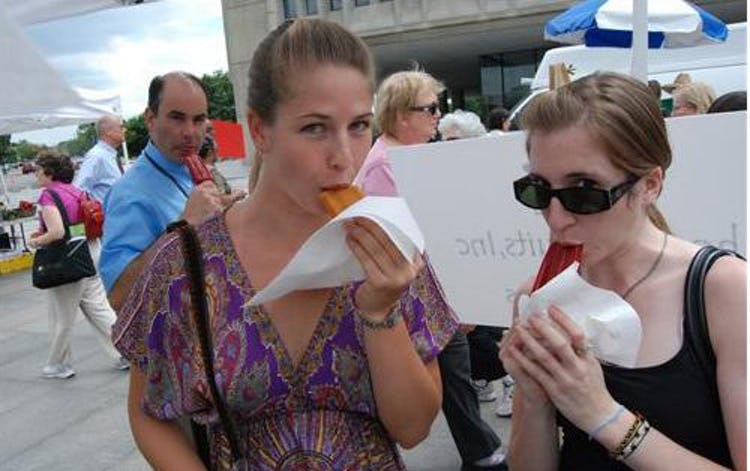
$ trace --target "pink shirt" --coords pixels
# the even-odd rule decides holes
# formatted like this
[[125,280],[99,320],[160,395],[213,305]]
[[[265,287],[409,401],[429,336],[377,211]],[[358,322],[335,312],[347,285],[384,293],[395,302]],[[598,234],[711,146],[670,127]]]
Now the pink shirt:
[[[70,224],[76,224],[80,222],[79,215],[79,199],[81,194],[81,190],[71,184],[54,181],[49,186],[44,188],[41,193],[38,202],[40,206],[51,206],[56,207],[54,199],[47,190],[50,189],[57,193],[61,200],[68,216]],[[46,229],[40,213],[40,230],[46,233]]]
[[382,135],[376,141],[369,152],[360,170],[354,180],[354,184],[360,187],[364,193],[370,196],[398,196],[398,192],[394,176],[391,167],[390,160],[387,155],[387,146]]

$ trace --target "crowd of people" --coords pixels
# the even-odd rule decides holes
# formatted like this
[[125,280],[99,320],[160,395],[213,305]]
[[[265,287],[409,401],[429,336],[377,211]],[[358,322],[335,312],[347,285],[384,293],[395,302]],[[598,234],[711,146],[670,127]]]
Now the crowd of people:
[[[216,167],[216,143],[210,132],[206,91],[198,77],[179,70],[155,77],[149,86],[145,118],[150,140],[136,161],[125,169],[116,152],[125,137],[121,119],[107,116],[96,124],[98,139],[76,176],[70,157],[46,152],[37,158],[41,226],[29,243],[38,249],[70,236],[73,227],[80,224],[83,193],[103,203],[103,238],[87,241],[99,274],[47,290],[50,307],[50,353],[41,375],[61,380],[73,376],[70,331],[79,306],[117,368],[129,371],[128,411],[132,433],[139,450],[154,469],[275,470],[280,469],[405,470],[398,448],[412,448],[426,438],[441,407],[465,470],[746,469],[746,362],[745,358],[746,264],[731,253],[703,248],[674,235],[656,205],[672,160],[661,93],[672,95],[671,117],[745,109],[745,91],[716,97],[710,86],[683,75],[670,86],[641,82],[617,73],[599,72],[538,96],[513,123],[504,107],[491,110],[486,120],[465,109],[442,115],[443,84],[424,70],[399,71],[376,83],[373,56],[363,40],[336,23],[318,19],[288,20],[269,33],[254,53],[248,72],[246,117],[255,153],[246,191],[233,189]],[[618,293],[638,313],[644,336],[634,368],[601,363],[593,354],[582,330],[567,313],[553,307],[522,322],[516,312],[510,328],[462,324],[445,297],[428,252],[407,259],[381,227],[366,218],[355,218],[344,225],[347,246],[362,267],[365,279],[329,288],[296,291],[257,306],[247,302],[274,278],[309,237],[330,220],[318,193],[357,184],[369,196],[399,196],[388,150],[400,146],[500,135],[520,128],[525,134],[529,173],[514,183],[518,202],[541,212],[553,242],[584,245],[579,275],[592,285]],[[480,401],[496,401],[495,383],[501,387],[496,414],[513,419],[507,446],[480,416]],[[210,171],[211,180],[195,184],[186,160],[198,154]],[[709,257],[695,295],[685,294],[695,266]],[[530,281],[518,286],[517,297],[531,290]]]

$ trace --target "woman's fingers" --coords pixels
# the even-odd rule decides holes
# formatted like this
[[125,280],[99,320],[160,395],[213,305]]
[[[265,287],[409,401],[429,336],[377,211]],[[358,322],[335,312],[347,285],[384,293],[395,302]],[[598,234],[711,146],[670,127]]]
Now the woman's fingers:
[[523,347],[522,350],[527,357],[543,366],[547,371],[552,372],[559,370],[562,368],[561,364],[552,352],[546,348],[536,339],[531,335],[528,328],[524,326],[520,326],[518,329],[518,337]]
[[361,238],[356,236],[353,232],[354,230],[348,234],[346,239],[349,247],[352,252],[358,260],[366,274],[368,280],[379,281],[386,278],[385,271],[386,267],[381,267],[377,258],[370,251],[367,245],[361,242]]
[[410,263],[382,229],[375,222],[365,218],[357,218],[350,224],[363,232],[357,234],[361,238],[362,242],[370,247],[370,252],[377,256],[382,256],[380,263],[391,265],[397,267],[406,263]]
[[582,352],[586,353],[588,349],[587,340],[583,329],[566,314],[558,308],[554,306],[550,306],[549,311],[549,315],[551,319],[569,338],[574,350],[577,352]]
[[575,365],[577,357],[570,339],[563,333],[562,329],[555,327],[551,320],[533,314],[529,319],[529,323],[531,327],[531,332],[535,333],[539,336],[534,336],[536,340],[553,354],[558,359],[564,364],[570,367]]
[[[506,354],[512,362],[516,363],[523,373],[539,384],[547,393],[554,387],[555,381],[548,371],[540,366],[537,362],[531,359],[515,345],[509,345]],[[518,382],[520,375],[518,371],[512,377]]]

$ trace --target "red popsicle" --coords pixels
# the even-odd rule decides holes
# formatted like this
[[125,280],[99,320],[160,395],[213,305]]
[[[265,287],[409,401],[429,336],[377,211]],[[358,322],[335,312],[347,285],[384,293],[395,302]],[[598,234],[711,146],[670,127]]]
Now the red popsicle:
[[194,183],[196,186],[206,181],[212,181],[211,173],[207,167],[197,154],[190,154],[184,157],[184,161],[188,168]]
[[554,242],[550,246],[546,252],[539,270],[536,276],[532,290],[533,292],[545,285],[549,281],[563,271],[574,262],[581,261],[583,245],[565,245]]

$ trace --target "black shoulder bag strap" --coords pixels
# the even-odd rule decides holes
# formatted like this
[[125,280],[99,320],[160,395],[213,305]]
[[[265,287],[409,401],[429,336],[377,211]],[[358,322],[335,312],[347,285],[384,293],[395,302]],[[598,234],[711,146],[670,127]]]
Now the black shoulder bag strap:
[[67,212],[61,199],[55,190],[47,189],[46,190],[52,197],[59,212],[64,226],[65,234],[64,240],[68,241],[71,237],[69,226],[70,226],[70,222],[68,217]]
[[187,199],[189,196],[185,189],[183,188],[175,178],[154,160],[151,157],[148,153],[144,151],[144,156],[154,168],[168,178]]
[[730,250],[720,249],[713,246],[704,246],[697,253],[691,262],[686,279],[684,294],[685,314],[686,332],[690,337],[684,340],[690,342],[700,367],[704,372],[712,387],[718,395],[716,388],[716,360],[709,336],[709,331],[705,308],[704,286],[708,272],[715,261],[724,256],[734,256],[745,260],[742,256]]
[[205,370],[205,375],[223,428],[229,442],[231,457],[232,461],[236,463],[240,458],[238,436],[224,401],[219,393],[215,379],[213,357],[213,348],[208,315],[208,308],[205,293],[203,259],[200,243],[194,230],[186,221],[179,221],[169,225],[168,232],[177,231],[180,235],[184,248],[190,282],[191,300],[193,307],[193,319],[200,347],[200,351]]

